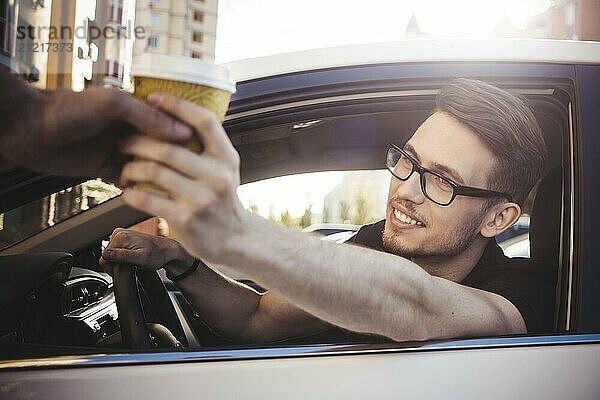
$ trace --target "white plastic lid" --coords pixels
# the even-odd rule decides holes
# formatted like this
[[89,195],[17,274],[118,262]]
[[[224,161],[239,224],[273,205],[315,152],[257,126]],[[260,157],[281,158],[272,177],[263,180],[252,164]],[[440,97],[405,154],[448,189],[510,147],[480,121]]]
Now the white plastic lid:
[[226,67],[209,62],[187,57],[168,55],[146,53],[142,55],[134,57],[132,65],[132,75],[139,77],[147,77],[179,81],[193,83],[225,90],[231,93],[235,93],[235,83]]

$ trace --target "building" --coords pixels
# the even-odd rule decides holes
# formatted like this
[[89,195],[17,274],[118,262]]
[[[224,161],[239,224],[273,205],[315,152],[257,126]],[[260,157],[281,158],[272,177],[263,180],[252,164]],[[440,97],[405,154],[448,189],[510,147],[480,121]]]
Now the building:
[[0,64],[14,73],[18,74],[39,88],[46,88],[46,73],[48,58],[48,52],[34,51],[33,47],[36,42],[48,42],[47,32],[37,39],[35,29],[29,30],[28,27],[50,26],[51,9],[45,1],[0,0]]
[[[123,88],[129,88],[131,80],[130,74],[136,30],[135,19],[136,21],[136,0],[97,0],[95,17],[91,22],[90,33],[93,49],[92,54],[97,48],[97,55],[93,54],[93,76],[91,84],[98,86],[111,86]],[[140,32],[140,37],[145,37]]]
[[32,83],[36,87],[44,89],[69,88],[76,90],[83,90],[87,81],[92,78],[92,66],[98,51],[91,43],[88,29],[90,21],[94,19],[96,0],[0,0],[0,64]]
[[139,55],[147,52],[190,57],[214,61],[218,0],[138,0],[136,11],[137,20],[136,25],[145,27],[146,39],[136,41],[133,55]]
[[527,24],[527,30],[530,34],[530,37],[554,39],[586,40],[595,41],[600,40],[600,0],[554,0],[553,5],[546,11],[536,16],[529,18]]

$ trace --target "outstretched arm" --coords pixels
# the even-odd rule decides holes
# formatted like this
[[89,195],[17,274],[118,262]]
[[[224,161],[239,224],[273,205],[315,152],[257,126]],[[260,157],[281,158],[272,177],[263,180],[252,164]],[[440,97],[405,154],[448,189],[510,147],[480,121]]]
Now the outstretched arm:
[[169,194],[169,198],[138,189],[125,189],[124,198],[131,205],[165,217],[188,251],[211,262],[228,265],[266,287],[296,306],[321,319],[350,330],[386,336],[399,341],[515,333],[526,331],[523,319],[514,305],[500,296],[434,277],[409,260],[393,255],[362,248],[333,244],[271,223],[246,211],[237,197],[236,188],[239,184],[239,156],[215,117],[206,110],[175,97],[164,94],[154,94],[149,100],[193,126],[206,147],[204,153],[199,156],[182,147],[144,137],[134,137],[123,146],[124,151],[146,159],[126,164],[122,176],[123,183],[146,181],[162,186]]
[[[296,307],[270,291],[262,295],[251,288],[225,276],[202,263],[192,275],[176,283],[178,287],[197,313],[207,325],[220,334],[237,342],[262,343],[278,341],[317,333],[331,326]],[[111,274],[112,263],[130,263],[144,269],[155,269],[163,267],[174,276],[181,274],[193,264],[194,260],[176,240],[118,228],[111,235],[109,243],[100,260],[100,264]]]
[[40,91],[0,67],[0,154],[15,164],[49,174],[74,176],[104,177],[116,180],[125,161],[118,149],[118,139],[137,130],[144,132],[151,136],[170,141],[181,141],[189,138],[192,133],[189,127],[177,121],[165,113],[142,102],[130,94],[116,89],[92,88],[80,93],[68,90]]

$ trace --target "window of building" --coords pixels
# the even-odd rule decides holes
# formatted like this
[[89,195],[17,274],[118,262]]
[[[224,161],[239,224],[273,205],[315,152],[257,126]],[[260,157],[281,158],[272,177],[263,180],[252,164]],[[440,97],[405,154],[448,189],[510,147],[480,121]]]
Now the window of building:
[[202,32],[194,31],[193,34],[193,41],[196,42],[200,43],[203,42],[203,34]]
[[[34,39],[28,35],[23,35],[22,39],[17,34],[17,45],[15,49],[15,55],[20,61],[29,66],[33,64],[33,53]],[[27,27],[32,25],[28,21],[18,16],[18,27]]]
[[120,62],[110,60],[106,60],[105,63],[105,75],[107,76],[111,76],[118,79],[123,79],[124,70],[124,66],[119,63]]
[[3,1],[0,5],[0,49],[5,51],[8,53],[12,53],[14,49],[14,34],[12,28],[15,23],[16,10],[17,4],[15,3],[11,4]]
[[159,5],[160,1],[161,0],[148,0],[148,5],[150,8],[154,8],[155,6]]
[[204,12],[197,10],[195,10],[194,13],[194,21],[200,22],[204,22]]
[[161,16],[152,14],[148,16],[147,22],[148,26],[156,26],[160,24],[160,17]]
[[202,57],[201,53],[197,52],[195,52],[195,51],[191,53],[191,57],[195,59],[201,59]]
[[159,38],[156,36],[149,36],[147,40],[147,46],[151,48],[157,48],[159,44]]
[[108,21],[111,22],[117,23],[121,25],[123,24],[123,0],[109,0],[108,9]]

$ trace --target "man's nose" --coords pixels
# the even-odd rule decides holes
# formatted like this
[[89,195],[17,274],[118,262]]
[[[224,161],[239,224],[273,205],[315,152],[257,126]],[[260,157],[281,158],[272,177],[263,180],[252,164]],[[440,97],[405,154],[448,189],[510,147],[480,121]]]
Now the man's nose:
[[411,175],[406,181],[402,181],[398,179],[394,178],[397,182],[395,193],[396,197],[403,199],[408,200],[416,204],[420,204],[424,202],[425,197],[421,189],[420,179],[420,175],[415,170]]

